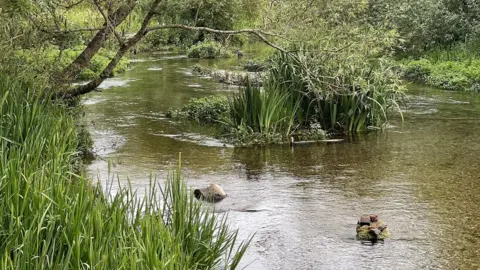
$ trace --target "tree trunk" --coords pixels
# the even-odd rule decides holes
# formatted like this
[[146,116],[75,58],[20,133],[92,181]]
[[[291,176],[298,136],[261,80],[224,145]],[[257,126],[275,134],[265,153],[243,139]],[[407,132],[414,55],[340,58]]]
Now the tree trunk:
[[152,5],[149,11],[146,15],[142,23],[140,30],[131,38],[124,44],[121,44],[120,47],[115,56],[109,63],[105,69],[102,72],[98,78],[93,80],[87,84],[79,86],[68,91],[64,93],[60,93],[53,98],[63,97],[69,98],[81,95],[88,93],[92,91],[96,88],[106,79],[110,77],[114,69],[128,50],[138,43],[148,32],[147,27],[152,17],[156,14],[155,10],[159,4],[160,4],[161,0],[155,0]]
[[116,27],[123,22],[126,18],[132,11],[135,6],[135,1],[128,1],[128,3],[119,7],[109,18],[110,22],[105,22],[102,29],[97,32],[97,33],[80,55],[67,67],[64,69],[58,77],[59,79],[59,84],[73,80],[84,68],[86,68],[93,57],[100,49],[113,32]]

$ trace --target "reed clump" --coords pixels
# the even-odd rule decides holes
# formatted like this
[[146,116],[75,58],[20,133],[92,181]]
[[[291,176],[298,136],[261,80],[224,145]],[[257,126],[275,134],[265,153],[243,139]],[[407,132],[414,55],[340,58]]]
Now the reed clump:
[[0,75],[0,175],[0,264],[2,269],[51,269],[62,268],[85,269],[207,269],[218,267],[235,268],[242,257],[249,242],[238,243],[237,232],[230,230],[225,217],[204,211],[194,200],[181,178],[180,167],[170,173],[164,184],[153,180],[142,198],[129,186],[121,187],[114,195],[104,194],[101,187],[82,175],[75,173],[75,163],[79,156],[77,149],[79,136],[76,129],[74,116],[70,114],[67,108],[39,98],[30,90],[31,85],[16,82]]
[[299,102],[299,107],[294,119],[301,125],[320,124],[325,131],[339,133],[352,133],[365,131],[369,129],[382,129],[388,122],[388,110],[392,107],[398,108],[398,103],[404,95],[404,88],[397,74],[387,62],[380,59],[370,59],[360,54],[351,53],[329,52],[319,53],[315,51],[299,50],[292,53],[276,53],[273,57],[269,77],[269,85],[285,93],[290,93],[291,102]]

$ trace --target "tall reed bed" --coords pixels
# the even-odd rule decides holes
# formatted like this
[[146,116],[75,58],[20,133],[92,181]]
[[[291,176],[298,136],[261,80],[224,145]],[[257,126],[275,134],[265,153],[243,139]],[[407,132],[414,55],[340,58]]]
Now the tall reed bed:
[[253,133],[258,133],[265,136],[279,133],[288,136],[294,123],[295,116],[299,104],[295,102],[291,102],[291,93],[283,92],[277,88],[271,87],[266,87],[262,90],[258,87],[249,84],[229,100],[229,116],[223,120],[230,126],[246,130]]
[[364,131],[370,128],[383,128],[388,120],[387,110],[393,106],[398,108],[398,101],[403,97],[403,87],[398,77],[388,64],[380,59],[370,60],[357,54],[345,54],[337,52],[313,52],[301,50],[291,53],[276,53],[272,59],[272,67],[269,74],[269,87],[273,87],[284,93],[289,93],[291,99],[300,104],[296,117],[300,124],[307,125],[318,122],[325,130],[341,132],[357,132]]
[[113,196],[103,194],[102,189],[83,176],[74,173],[78,136],[75,129],[74,118],[64,107],[52,104],[47,100],[40,100],[29,90],[30,85],[17,83],[8,78],[0,76],[0,176],[0,268],[6,269],[210,269],[218,267],[235,268],[242,257],[249,242],[238,243],[237,232],[229,230],[225,217],[206,212],[192,198],[180,176],[180,166],[170,174],[164,185],[153,180],[144,197],[138,197],[131,187],[123,187]]

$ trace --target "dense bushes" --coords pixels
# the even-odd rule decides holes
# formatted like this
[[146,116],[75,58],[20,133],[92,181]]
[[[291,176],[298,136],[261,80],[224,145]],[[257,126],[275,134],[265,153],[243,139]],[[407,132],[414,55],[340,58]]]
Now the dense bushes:
[[410,56],[420,56],[434,48],[448,46],[467,40],[471,40],[478,44],[480,41],[480,28],[478,22],[480,19],[480,7],[477,0],[384,0],[370,0],[364,15],[367,21],[378,27],[386,27],[398,31],[401,41],[397,47],[397,53]]
[[75,126],[74,117],[66,107],[40,100],[30,90],[32,85],[17,83],[4,76],[0,76],[0,174],[0,265],[5,269],[47,269],[66,268],[79,269],[83,268],[108,269],[190,269],[235,268],[245,251],[246,244],[236,245],[238,234],[230,231],[225,218],[204,211],[188,191],[179,174],[180,168],[172,172],[162,189],[154,179],[144,197],[140,197],[128,187],[117,190],[115,195],[103,194],[102,188],[74,171],[79,136]]
[[410,59],[404,59],[397,62],[405,77],[410,80],[419,82],[444,89],[453,90],[480,91],[480,58],[475,55],[473,51],[456,47],[458,48],[440,49],[433,50],[425,54],[424,57],[418,60]]
[[233,54],[227,49],[223,47],[218,43],[213,41],[206,41],[204,42],[199,42],[196,44],[190,47],[187,52],[187,56],[190,58],[203,58],[207,59],[224,58],[228,58],[232,56]]
[[167,117],[176,118],[186,118],[201,124],[208,124],[217,123],[221,118],[228,110],[228,105],[226,96],[209,96],[211,97],[199,98],[194,98],[190,99],[189,103],[184,106],[178,110],[170,109],[166,114]]

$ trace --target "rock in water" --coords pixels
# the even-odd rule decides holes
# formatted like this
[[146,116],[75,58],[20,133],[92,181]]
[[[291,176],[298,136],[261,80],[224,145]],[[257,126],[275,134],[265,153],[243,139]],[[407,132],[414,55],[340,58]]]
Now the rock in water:
[[356,236],[358,240],[369,241],[375,242],[379,240],[383,240],[390,237],[390,235],[387,227],[384,223],[379,220],[377,215],[374,214],[370,215],[363,215],[360,219],[357,224],[356,231],[357,232]]
[[201,189],[195,189],[194,192],[194,196],[199,200],[203,200],[209,202],[214,202],[212,203],[218,202],[224,199],[227,195],[224,191],[219,185],[215,184],[211,184],[209,187]]

